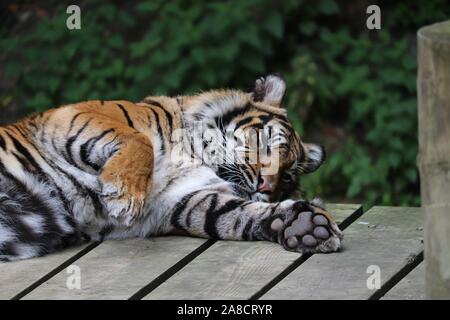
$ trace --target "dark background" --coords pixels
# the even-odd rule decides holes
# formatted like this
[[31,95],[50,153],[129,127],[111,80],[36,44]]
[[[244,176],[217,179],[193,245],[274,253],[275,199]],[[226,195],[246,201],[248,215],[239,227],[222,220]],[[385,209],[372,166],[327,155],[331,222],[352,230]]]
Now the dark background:
[[[26,114],[63,104],[90,99],[125,99],[137,101],[149,94],[181,94],[222,87],[234,87],[250,90],[256,77],[275,72],[282,74],[288,83],[285,105],[296,128],[305,140],[325,144],[329,157],[321,169],[302,180],[302,187],[308,197],[317,195],[331,201],[386,205],[420,205],[418,173],[416,166],[417,145],[416,52],[416,33],[419,27],[450,18],[450,4],[444,0],[416,1],[343,1],[329,0],[307,1],[244,0],[236,1],[188,1],[184,0],[120,1],[1,1],[0,9],[0,124],[11,122]],[[381,6],[382,30],[367,30],[366,25],[366,9],[371,3]],[[70,3],[81,6],[81,30],[67,30],[66,25],[66,8]]]

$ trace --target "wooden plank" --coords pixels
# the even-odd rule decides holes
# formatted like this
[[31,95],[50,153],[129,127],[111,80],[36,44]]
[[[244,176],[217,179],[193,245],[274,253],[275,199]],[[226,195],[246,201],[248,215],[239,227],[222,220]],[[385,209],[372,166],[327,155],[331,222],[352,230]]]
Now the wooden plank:
[[37,258],[12,262],[0,263],[0,299],[11,299],[37,281],[62,264],[66,261],[73,257],[89,245],[86,245],[79,246],[60,252]]
[[[261,242],[218,241],[179,272],[149,294],[143,299],[248,299],[273,278],[300,257],[300,254],[286,251],[278,244],[267,242]],[[339,222],[347,218],[360,208],[360,205],[329,205],[328,208]]]
[[381,286],[413,259],[423,251],[423,244],[422,217],[420,208],[388,207],[374,207],[347,228],[344,233],[343,249],[341,253],[324,255],[318,254],[314,255],[286,277],[265,294],[261,299],[368,299],[377,289],[369,289],[367,283],[369,278],[373,273],[368,274],[368,266],[380,267]]
[[25,299],[128,299],[139,290],[207,241],[205,239],[178,237],[161,237],[157,238],[106,241],[74,263],[80,269],[81,289],[68,289],[67,282],[71,275],[65,269],[24,297]]
[[358,216],[358,215],[362,214],[362,206],[359,204],[327,204],[326,207],[329,212],[332,213],[333,217],[338,225],[341,225],[344,221],[345,220],[346,227],[347,227],[347,223],[352,223],[354,218],[355,220]]
[[383,300],[425,300],[425,264],[423,261],[404,278],[381,298]]

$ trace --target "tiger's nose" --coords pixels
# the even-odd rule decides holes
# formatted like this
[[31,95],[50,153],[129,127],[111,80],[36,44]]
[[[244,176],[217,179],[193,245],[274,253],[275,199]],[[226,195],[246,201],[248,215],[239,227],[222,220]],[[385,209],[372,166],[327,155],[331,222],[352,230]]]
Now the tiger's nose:
[[272,182],[266,177],[262,176],[259,178],[258,191],[261,192],[271,192],[273,187],[273,186]]

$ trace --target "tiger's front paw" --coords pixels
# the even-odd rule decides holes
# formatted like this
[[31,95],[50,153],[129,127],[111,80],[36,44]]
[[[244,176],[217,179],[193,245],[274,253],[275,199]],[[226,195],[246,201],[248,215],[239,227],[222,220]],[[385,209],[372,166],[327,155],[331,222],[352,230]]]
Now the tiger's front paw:
[[103,187],[103,191],[101,197],[103,203],[109,216],[117,220],[121,223],[128,227],[132,225],[137,220],[144,215],[145,193],[132,190],[125,192],[113,185],[105,184]]
[[334,252],[340,250],[343,235],[329,213],[322,208],[312,203],[305,201],[298,201],[289,205],[285,208],[281,207],[282,213],[271,222],[270,227],[270,232],[274,233],[277,240],[285,249],[298,252]]

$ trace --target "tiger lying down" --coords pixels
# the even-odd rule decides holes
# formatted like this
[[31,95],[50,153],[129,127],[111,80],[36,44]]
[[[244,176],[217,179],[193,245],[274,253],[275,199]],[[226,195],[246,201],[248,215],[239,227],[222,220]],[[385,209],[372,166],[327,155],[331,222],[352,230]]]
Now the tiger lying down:
[[299,175],[316,170],[324,160],[324,151],[318,145],[303,143],[293,129],[281,105],[286,83],[278,76],[271,75],[257,80],[253,93],[236,90],[221,90],[205,92],[194,96],[164,97],[148,97],[139,103],[124,101],[90,101],[68,105],[31,116],[15,124],[0,128],[0,261],[9,261],[41,256],[81,242],[175,234],[217,239],[240,240],[264,240],[276,242],[288,250],[299,252],[331,252],[339,250],[343,234],[320,203],[288,199],[298,185]]

